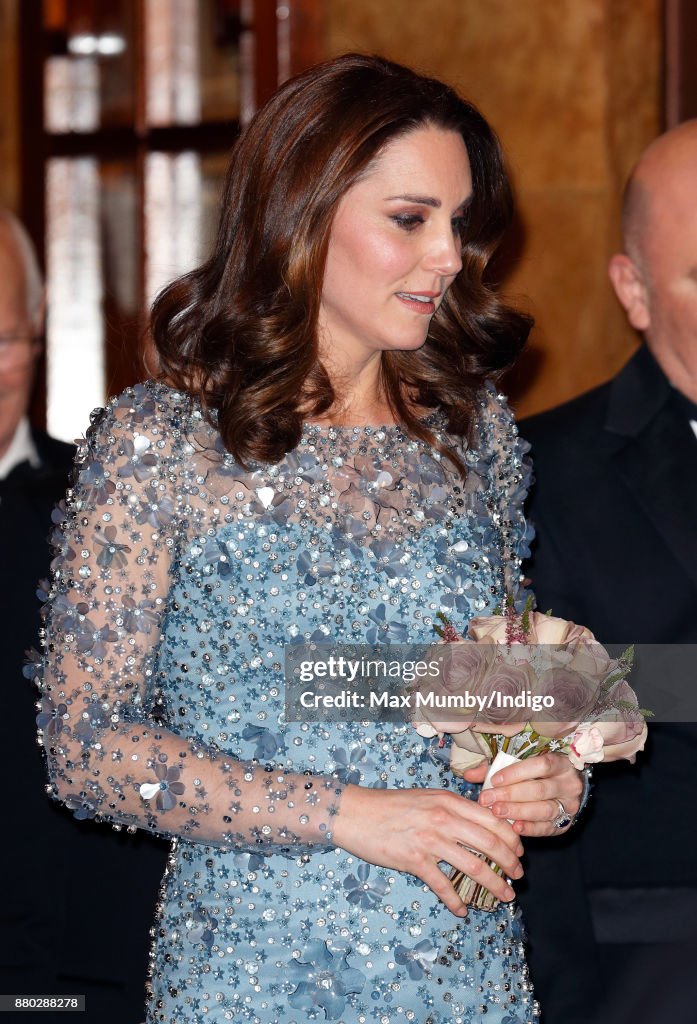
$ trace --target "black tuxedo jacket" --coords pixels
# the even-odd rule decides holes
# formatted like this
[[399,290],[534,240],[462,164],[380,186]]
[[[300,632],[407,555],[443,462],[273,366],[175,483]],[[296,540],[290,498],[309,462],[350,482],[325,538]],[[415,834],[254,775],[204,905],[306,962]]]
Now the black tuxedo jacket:
[[46,994],[69,991],[88,996],[84,1023],[142,1021],[149,932],[159,883],[166,860],[166,845],[145,835],[117,834],[106,825],[76,820],[69,811],[50,800],[45,792],[47,780],[36,738],[36,693],[21,673],[26,649],[37,647],[40,603],[36,595],[37,581],[49,574],[50,551],[47,542],[53,505],[64,495],[75,449],[36,431],[33,436],[42,465],[34,468],[27,462],[16,467],[0,484],[0,673],[3,708],[0,724],[5,822],[0,849],[3,888],[0,903],[0,991],[5,993]]
[[[521,422],[521,435],[531,442],[536,481],[528,511],[538,533],[528,570],[539,608],[588,626],[603,643],[697,643],[697,442],[682,401],[644,346],[612,381],[558,408]],[[568,1024],[596,1019],[590,1009],[593,991],[601,1003],[609,997],[600,980],[606,949],[647,942],[697,941],[697,833],[694,792],[697,781],[697,726],[690,724],[650,725],[647,748],[633,767],[626,762],[597,768],[594,796],[584,820],[562,839],[528,843],[527,887],[521,896],[531,940],[531,966],[548,1024]],[[697,671],[684,685],[697,686]]]

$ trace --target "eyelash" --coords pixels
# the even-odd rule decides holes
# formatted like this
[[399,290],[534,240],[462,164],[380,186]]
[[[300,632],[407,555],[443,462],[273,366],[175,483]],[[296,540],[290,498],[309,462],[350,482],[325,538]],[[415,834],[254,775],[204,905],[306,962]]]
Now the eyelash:
[[[392,219],[399,227],[408,232],[411,232],[417,229],[419,225],[423,224],[425,220],[423,216],[418,214],[394,214]],[[452,219],[454,233],[462,237],[467,223],[467,218],[463,215]]]
[[414,231],[419,225],[424,223],[424,218],[418,214],[396,214],[392,216],[393,221],[401,228],[407,231]]

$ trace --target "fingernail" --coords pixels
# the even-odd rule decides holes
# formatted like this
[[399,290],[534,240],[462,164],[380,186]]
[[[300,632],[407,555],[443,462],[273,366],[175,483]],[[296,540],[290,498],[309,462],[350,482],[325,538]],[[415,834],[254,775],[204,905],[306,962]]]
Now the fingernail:
[[480,801],[483,805],[488,806],[492,804],[496,798],[495,794],[493,794],[489,789],[481,794]]
[[515,874],[514,875],[515,878],[520,878],[524,875],[524,871],[521,865],[516,870]]
[[513,889],[509,887],[507,887],[505,891],[505,899],[510,900],[514,898],[515,898],[515,893]]
[[508,811],[506,805],[499,804],[494,808],[492,808],[493,812],[498,816],[508,817]]
[[497,774],[492,777],[491,781],[493,785],[495,785],[499,784],[503,781],[502,776],[501,774]]

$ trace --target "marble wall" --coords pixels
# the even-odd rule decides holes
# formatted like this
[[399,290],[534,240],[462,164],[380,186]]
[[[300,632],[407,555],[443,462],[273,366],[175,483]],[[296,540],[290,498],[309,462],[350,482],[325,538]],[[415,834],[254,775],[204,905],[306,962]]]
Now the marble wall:
[[637,344],[607,283],[606,262],[618,243],[619,199],[623,181],[641,150],[659,130],[661,38],[660,0],[444,0],[327,0],[327,47],[329,55],[351,50],[379,53],[446,79],[480,107],[502,138],[516,188],[524,243],[521,257],[505,286],[535,316],[537,324],[528,353],[506,383],[521,414],[549,407],[611,376]]

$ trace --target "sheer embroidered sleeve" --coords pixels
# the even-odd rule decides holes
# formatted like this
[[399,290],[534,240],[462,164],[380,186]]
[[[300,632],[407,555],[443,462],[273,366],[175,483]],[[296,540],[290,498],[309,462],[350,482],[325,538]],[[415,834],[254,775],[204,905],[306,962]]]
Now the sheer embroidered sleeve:
[[493,492],[492,515],[500,534],[505,591],[513,596],[516,606],[522,609],[528,593],[524,590],[523,561],[530,556],[530,543],[534,535],[533,527],[526,519],[524,505],[532,479],[532,463],[529,456],[530,444],[520,437],[513,415],[504,396],[498,393],[493,385],[487,385],[484,421],[489,434],[492,453],[490,465],[490,484]]
[[96,416],[77,457],[75,484],[68,494],[57,528],[57,554],[53,564],[53,581],[45,610],[44,653],[34,672],[42,695],[38,722],[54,796],[65,803],[78,818],[93,817],[211,845],[236,847],[271,843],[292,847],[331,843],[331,823],[339,804],[341,785],[332,776],[283,772],[277,764],[236,759],[234,749],[222,751],[176,731],[161,714],[167,681],[156,671],[177,557],[191,530],[205,528],[206,498],[192,440],[189,397],[152,384],[130,389]]

